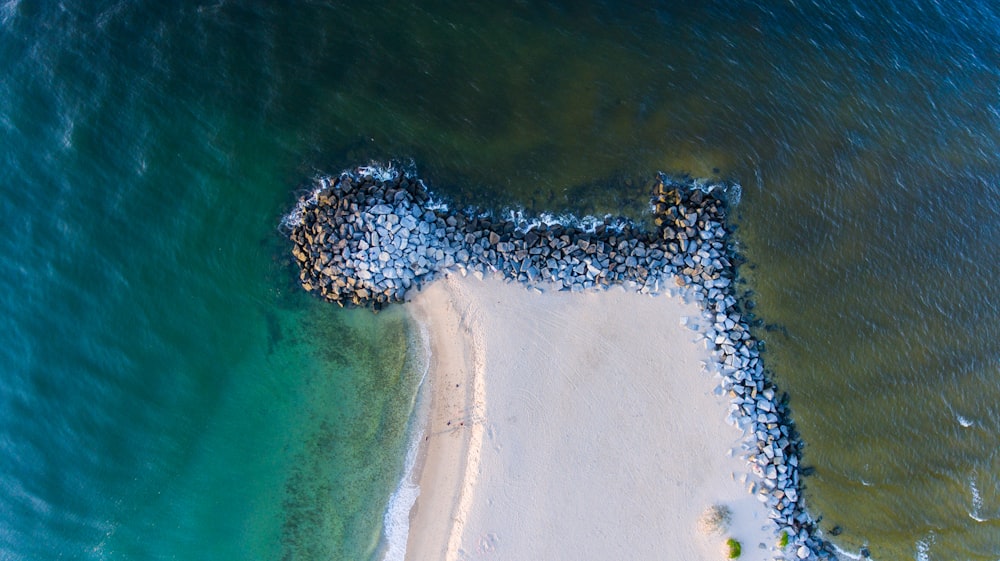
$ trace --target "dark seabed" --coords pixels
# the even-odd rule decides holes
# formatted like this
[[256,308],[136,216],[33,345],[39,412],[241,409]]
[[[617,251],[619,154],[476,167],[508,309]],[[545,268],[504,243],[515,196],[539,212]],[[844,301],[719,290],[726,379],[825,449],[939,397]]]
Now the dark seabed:
[[310,177],[376,159],[410,164],[453,204],[639,216],[646,209],[647,183],[657,170],[736,180],[744,187],[736,215],[747,278],[775,380],[787,392],[814,476],[807,478],[807,501],[829,538],[853,555],[866,543],[875,559],[997,560],[1000,547],[1000,220],[1000,8],[986,2],[701,2],[697,8],[658,8],[660,3],[412,3],[142,2],[0,1],[0,559],[377,559],[385,507],[400,478],[422,360],[402,307],[377,315],[327,306],[299,290],[277,225]]

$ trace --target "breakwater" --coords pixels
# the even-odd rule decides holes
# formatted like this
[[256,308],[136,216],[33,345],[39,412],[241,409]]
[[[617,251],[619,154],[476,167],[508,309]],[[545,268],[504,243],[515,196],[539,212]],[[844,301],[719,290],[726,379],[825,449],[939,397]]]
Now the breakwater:
[[673,180],[661,174],[652,186],[652,228],[619,217],[568,222],[498,218],[470,211],[456,213],[435,202],[422,181],[385,169],[364,167],[321,179],[285,220],[303,288],[341,305],[369,306],[376,309],[405,299],[407,292],[452,271],[499,275],[541,289],[549,287],[572,291],[599,290],[620,284],[647,294],[677,290],[701,304],[703,315],[686,323],[701,334],[713,356],[712,370],[720,376],[720,388],[730,396],[729,422],[745,431],[744,450],[751,471],[756,477],[748,489],[767,505],[786,556],[800,559],[835,559],[829,544],[822,539],[804,507],[800,463],[801,446],[784,400],[766,376],[758,342],[751,333],[752,315],[746,313],[735,291],[737,257],[726,222],[727,196],[734,186]]

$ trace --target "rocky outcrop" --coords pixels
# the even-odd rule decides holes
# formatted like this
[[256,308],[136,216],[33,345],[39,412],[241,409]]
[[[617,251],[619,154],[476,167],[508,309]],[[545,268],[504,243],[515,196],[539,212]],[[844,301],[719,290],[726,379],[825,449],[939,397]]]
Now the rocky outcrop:
[[776,387],[768,380],[760,355],[760,346],[751,332],[751,316],[743,311],[735,291],[737,255],[731,243],[726,217],[728,186],[675,181],[661,175],[654,184],[651,202],[653,228],[644,228],[627,219],[545,220],[526,221],[518,217],[500,218],[473,212],[452,212],[434,201],[422,181],[382,169],[358,168],[334,178],[321,178],[285,220],[303,288],[337,304],[378,308],[404,299],[407,292],[452,271],[500,275],[528,286],[574,291],[600,290],[619,284],[643,292],[680,291],[702,304],[703,317],[685,319],[689,327],[698,331],[716,360],[709,367],[720,376],[720,389],[730,396],[729,421],[745,431],[745,456],[756,479],[748,482],[751,492],[767,505],[779,531],[789,534],[785,555],[803,559],[834,558],[828,545],[815,534],[816,527],[803,508],[800,462],[801,445]]
[[470,270],[498,274],[529,284],[555,285],[565,290],[580,291],[628,283],[643,291],[657,292],[672,283],[683,285],[694,283],[718,291],[730,285],[732,264],[726,254],[723,201],[701,190],[657,181],[654,203],[657,229],[651,233],[622,218],[582,224],[536,221],[530,223],[467,213],[451,213],[433,203],[422,181],[398,175],[384,178],[360,174],[345,174],[336,179],[322,178],[318,189],[301,201],[289,228],[303,287],[335,303],[378,307],[403,299],[406,292],[452,270]]

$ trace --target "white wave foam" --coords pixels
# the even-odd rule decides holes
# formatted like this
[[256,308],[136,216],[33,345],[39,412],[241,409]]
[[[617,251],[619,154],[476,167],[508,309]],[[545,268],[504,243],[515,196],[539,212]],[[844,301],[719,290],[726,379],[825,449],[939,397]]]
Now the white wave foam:
[[301,197],[291,211],[283,217],[280,223],[281,227],[289,230],[301,224],[303,215],[306,208],[316,204],[318,195],[323,190],[329,188],[334,177],[357,179],[361,177],[369,176],[382,181],[392,181],[401,175],[411,178],[416,169],[403,171],[393,162],[386,163],[373,162],[368,165],[343,170],[336,176],[320,175],[313,179],[314,186],[307,196]]
[[413,442],[407,454],[406,467],[403,478],[399,486],[390,499],[383,517],[385,551],[382,561],[403,561],[405,556],[409,530],[409,522],[410,512],[420,492],[419,486],[412,482],[412,469],[415,462],[417,445]]
[[[403,475],[397,488],[390,498],[383,517],[383,561],[404,561],[408,539],[410,512],[420,493],[419,485],[414,481],[414,470],[421,443],[422,429],[414,424],[410,429],[411,437],[404,464]],[[418,385],[418,393],[429,371],[431,354],[429,338],[425,325],[419,325],[419,335],[422,351],[423,368]]]
[[929,545],[924,541],[920,540],[916,542],[916,561],[929,561],[929,556],[928,554],[929,550]]
[[983,501],[978,488],[974,477],[970,479],[969,484],[972,497],[972,510],[967,514],[974,520],[978,522],[984,522],[988,519],[981,516],[982,505],[983,507]]
[[[560,225],[566,227],[574,227],[589,233],[594,233],[598,227],[603,225],[609,230],[620,232],[626,227],[635,224],[632,220],[607,214],[602,216],[586,215],[581,217],[570,213],[562,214],[542,213],[536,216],[527,216],[523,208],[516,208],[503,212],[503,218],[517,225],[519,230],[525,232],[543,224],[547,226]],[[416,165],[412,162],[405,166],[401,166],[394,162],[385,163],[373,162],[367,165],[341,171],[339,178],[349,177],[353,179],[369,176],[382,181],[391,181],[401,176],[416,179]],[[298,201],[295,206],[281,221],[282,229],[291,229],[301,224],[304,211],[309,206],[316,204],[319,192],[330,186],[333,176],[317,176],[314,182],[315,186],[309,194]],[[739,184],[726,185],[699,180],[688,180],[684,185],[708,193],[722,189],[729,195],[732,205],[739,201],[742,189]],[[423,208],[444,212],[450,212],[449,206],[444,202],[431,196]],[[487,217],[493,214],[488,212],[477,214],[474,209],[467,209],[466,214]],[[667,176],[661,174],[665,181],[677,182]],[[418,179],[421,185],[426,186],[423,181]]]
[[851,553],[841,548],[835,544],[831,543],[831,544],[837,553],[838,557],[856,560],[864,559],[860,553]]
[[936,542],[934,534],[930,533],[925,539],[919,540],[915,543],[916,549],[916,561],[929,561],[929,552],[930,546]]
[[361,166],[355,169],[352,177],[369,176],[381,181],[391,181],[399,177],[400,172],[395,168],[394,164],[390,162],[389,164],[385,165],[378,163],[373,163],[367,166]]
[[962,428],[967,428],[973,426],[975,423],[975,421],[959,413],[951,403],[946,398],[942,397],[945,405],[954,416],[956,420]]
[[314,187],[307,196],[300,197],[291,211],[283,217],[280,223],[281,227],[289,230],[302,224],[303,216],[306,208],[316,204],[318,195],[321,191],[329,186],[329,177],[323,176],[315,179],[314,183]]
[[[542,225],[550,226],[557,225],[570,228],[576,228],[589,233],[595,233],[597,227],[603,225],[608,229],[619,233],[627,226],[633,224],[630,220],[613,216],[609,214],[600,217],[592,215],[587,215],[580,217],[570,213],[563,214],[541,213],[536,216],[527,216],[523,208],[507,209],[501,213],[501,218],[516,225],[516,229],[522,232],[526,232]],[[490,211],[476,214],[481,217],[490,217],[495,216]],[[440,203],[435,209],[447,210],[447,205]],[[465,214],[473,214],[471,211]]]

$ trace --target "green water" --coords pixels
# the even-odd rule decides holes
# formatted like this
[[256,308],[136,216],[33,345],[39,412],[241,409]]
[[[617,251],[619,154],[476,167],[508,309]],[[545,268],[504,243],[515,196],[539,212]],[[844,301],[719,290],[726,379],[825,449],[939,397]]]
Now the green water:
[[737,232],[750,263],[742,272],[766,327],[767,361],[790,400],[815,475],[806,479],[808,504],[837,543],[851,553],[867,542],[875,559],[997,559],[1000,555],[998,292],[1000,99],[1000,17],[986,2],[928,5],[909,2],[709,2],[687,7],[645,3],[480,3],[68,2],[9,0],[0,3],[0,440],[0,559],[371,559],[376,553],[385,505],[400,478],[418,369],[404,309],[376,316],[327,306],[299,291],[278,223],[311,177],[377,159],[411,164],[455,206],[523,206],[532,211],[644,213],[648,181],[656,171],[720,177],[743,184]]

